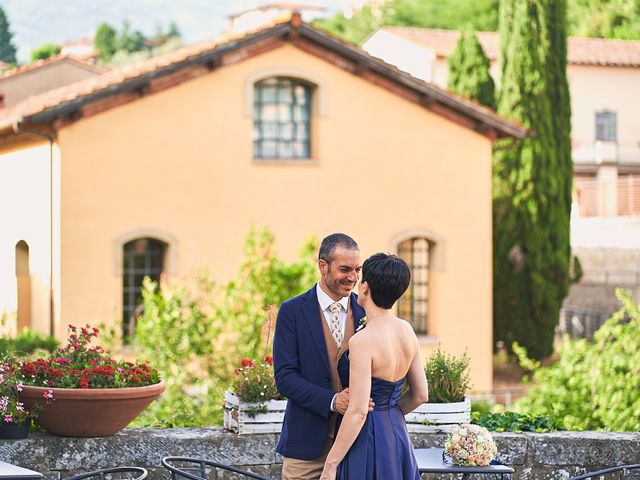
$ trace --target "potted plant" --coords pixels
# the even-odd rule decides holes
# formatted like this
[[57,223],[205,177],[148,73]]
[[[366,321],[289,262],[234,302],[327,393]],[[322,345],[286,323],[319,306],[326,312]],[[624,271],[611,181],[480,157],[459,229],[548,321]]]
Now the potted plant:
[[224,428],[239,434],[256,433],[277,433],[281,431],[287,401],[278,393],[275,384],[272,356],[267,355],[262,362],[257,363],[252,359],[243,359],[240,367],[236,369],[231,391],[225,391],[224,410]]
[[0,439],[21,439],[27,437],[32,419],[36,417],[42,408],[42,402],[37,402],[30,408],[23,403],[20,398],[23,387],[20,377],[19,368],[11,358],[0,359]]
[[431,431],[435,430],[448,431],[455,425],[462,423],[469,423],[471,406],[467,393],[470,387],[470,375],[469,371],[470,359],[466,352],[460,357],[446,354],[438,348],[428,359],[425,366],[425,373],[427,378],[429,391],[429,401],[421,405],[413,412],[405,416],[408,429],[412,432]]
[[111,358],[108,351],[98,346],[91,346],[91,340],[98,337],[98,329],[88,325],[82,328],[69,327],[68,343],[54,351],[50,356],[32,361],[19,361],[19,372],[23,386],[21,397],[28,408],[33,408],[43,397],[53,399],[42,409],[37,422],[50,433],[63,436],[88,437],[112,435],[126,426],[163,392],[165,387],[157,371],[146,363],[134,363]]

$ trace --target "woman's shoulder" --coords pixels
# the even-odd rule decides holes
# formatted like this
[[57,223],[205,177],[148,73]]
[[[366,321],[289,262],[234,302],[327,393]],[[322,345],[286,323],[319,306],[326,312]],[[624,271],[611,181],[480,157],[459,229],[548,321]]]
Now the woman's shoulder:
[[416,336],[412,326],[410,322],[400,317],[395,317],[399,325],[403,332]]
[[352,337],[349,340],[349,349],[351,349],[353,345],[354,346],[358,346],[362,344],[366,344],[366,338],[369,336],[366,328],[364,328],[354,333]]

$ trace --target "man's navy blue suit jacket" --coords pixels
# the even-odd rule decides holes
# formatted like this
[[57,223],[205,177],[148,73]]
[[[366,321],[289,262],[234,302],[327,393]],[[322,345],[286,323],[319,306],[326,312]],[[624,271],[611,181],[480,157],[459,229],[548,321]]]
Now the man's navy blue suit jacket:
[[[304,460],[311,460],[320,456],[327,436],[331,401],[336,392],[332,390],[328,359],[319,303],[315,286],[308,291],[281,304],[277,318],[273,349],[276,386],[279,392],[288,398],[288,402],[281,435],[276,451],[286,457]],[[357,304],[357,295],[351,293],[350,302],[356,329],[360,320],[364,315],[364,309]]]

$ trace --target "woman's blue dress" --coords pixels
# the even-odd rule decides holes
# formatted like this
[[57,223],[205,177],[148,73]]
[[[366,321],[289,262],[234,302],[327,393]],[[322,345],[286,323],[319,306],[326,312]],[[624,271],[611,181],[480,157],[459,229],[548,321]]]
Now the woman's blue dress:
[[[420,480],[420,476],[409,438],[404,417],[397,404],[405,378],[392,383],[372,376],[371,397],[375,404],[374,410],[368,414],[361,431],[337,470],[337,480]],[[339,358],[338,371],[342,385],[345,389],[349,384],[349,370],[348,351]]]

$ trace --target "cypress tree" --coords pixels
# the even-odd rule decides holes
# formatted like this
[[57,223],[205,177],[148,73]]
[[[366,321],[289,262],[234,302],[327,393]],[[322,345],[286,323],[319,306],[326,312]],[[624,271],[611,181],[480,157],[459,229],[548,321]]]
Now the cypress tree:
[[16,48],[13,44],[13,35],[10,30],[10,26],[4,10],[0,6],[0,61],[12,64],[16,64]]
[[495,110],[495,85],[490,73],[490,63],[475,33],[463,31],[458,38],[455,49],[447,59],[448,67],[448,89],[460,95],[476,101]]
[[568,290],[569,280],[569,224],[571,192],[570,111],[566,72],[566,37],[564,21],[565,0],[501,0],[500,25],[500,57],[502,86],[498,102],[498,112],[530,129],[534,135],[517,143],[497,142],[494,160],[494,337],[510,346],[514,339],[523,344],[534,358],[542,358],[552,353],[554,332],[562,302]]

